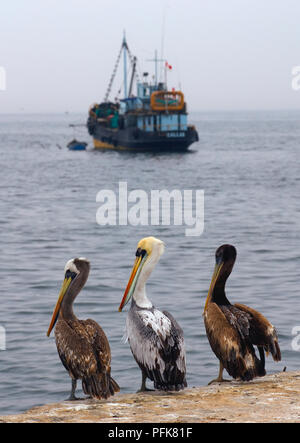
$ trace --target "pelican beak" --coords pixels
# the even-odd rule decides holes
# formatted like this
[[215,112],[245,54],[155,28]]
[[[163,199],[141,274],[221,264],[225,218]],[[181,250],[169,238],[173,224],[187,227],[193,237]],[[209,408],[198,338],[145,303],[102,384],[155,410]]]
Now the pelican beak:
[[125,291],[120,305],[118,310],[121,312],[124,306],[128,303],[132,296],[140,273],[144,263],[147,257],[146,253],[144,257],[141,256],[137,257],[134,263],[132,271]]
[[69,287],[71,282],[72,282],[72,278],[70,277],[64,279],[59,295],[58,300],[53,313],[52,317],[47,334],[48,338],[57,320],[61,306],[63,299]]
[[224,264],[224,262],[222,261],[218,263],[216,263],[213,274],[211,282],[205,304],[204,311],[206,310],[208,303],[209,298],[211,295],[214,289],[215,285],[217,281],[222,268]]

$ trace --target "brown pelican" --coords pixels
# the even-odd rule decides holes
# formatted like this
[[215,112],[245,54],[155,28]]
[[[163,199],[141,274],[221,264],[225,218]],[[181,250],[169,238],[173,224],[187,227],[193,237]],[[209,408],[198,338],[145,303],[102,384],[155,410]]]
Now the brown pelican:
[[111,355],[109,343],[105,334],[100,326],[93,320],[80,320],[74,315],[73,308],[73,303],[76,297],[87,281],[90,269],[90,262],[84,258],[75,258],[67,262],[64,270],[65,276],[59,296],[47,334],[49,336],[55,324],[55,336],[58,353],[63,364],[72,379],[72,388],[69,400],[76,400],[75,393],[78,378],[82,380],[82,387],[85,394],[97,399],[106,398],[120,390],[118,384],[114,381],[110,375],[111,370],[110,366],[111,360]]
[[[219,360],[220,364],[219,374],[217,379],[210,382],[220,382],[225,381],[222,376],[224,367],[233,378],[238,378],[242,380],[248,381],[257,376],[263,376],[266,374],[265,367],[265,357],[264,352],[271,353],[275,361],[281,361],[281,354],[278,342],[278,338],[274,326],[259,312],[242,304],[231,304],[225,294],[225,284],[227,279],[231,273],[236,257],[236,250],[234,246],[228,245],[223,245],[216,250],[216,264],[204,309],[204,320],[207,336],[212,349]],[[254,344],[258,348],[260,359],[255,355]]]
[[147,377],[154,382],[155,389],[168,391],[173,390],[180,390],[187,386],[186,379],[185,348],[182,330],[172,315],[165,311],[162,312],[153,306],[146,294],[145,284],[164,250],[164,243],[153,237],[148,237],[141,240],[137,245],[136,258],[129,281],[120,305],[119,312],[133,298],[126,322],[126,331],[132,353],[142,372],[142,381],[140,392],[146,391],[146,381]]

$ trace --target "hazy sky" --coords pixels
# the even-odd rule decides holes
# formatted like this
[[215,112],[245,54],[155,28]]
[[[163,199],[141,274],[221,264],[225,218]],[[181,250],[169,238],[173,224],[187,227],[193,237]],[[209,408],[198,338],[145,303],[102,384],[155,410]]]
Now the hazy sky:
[[[98,0],[11,0],[1,2],[0,19],[0,66],[5,67],[7,78],[7,91],[0,91],[0,112],[42,112],[87,111],[90,104],[103,99],[122,40],[123,30],[126,29],[127,40],[132,53],[137,56],[142,70],[154,73],[154,65],[146,60],[153,57],[155,48],[160,54],[163,40],[163,55],[174,68],[168,77],[169,88],[181,86],[188,102],[189,110],[278,109],[300,108],[300,91],[294,91],[291,86],[293,67],[300,65],[300,0]],[[116,80],[115,91],[122,85],[120,76]]]

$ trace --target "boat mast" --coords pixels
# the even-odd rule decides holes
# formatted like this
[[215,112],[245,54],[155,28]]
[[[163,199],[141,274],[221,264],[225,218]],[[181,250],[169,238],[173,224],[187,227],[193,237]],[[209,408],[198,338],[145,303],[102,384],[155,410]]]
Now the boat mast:
[[127,44],[126,39],[125,32],[124,30],[123,44],[123,48],[124,66],[124,97],[126,100],[127,96]]
[[158,60],[157,59],[157,50],[155,50],[155,86],[157,86],[157,78],[158,80],[157,73],[158,66],[157,64]]
[[128,57],[133,69],[132,79],[131,79],[129,95],[131,94],[132,90],[132,85],[134,74],[138,82],[138,74],[136,70],[136,65],[137,59],[131,53],[127,44],[125,33],[124,30],[124,35],[120,50],[113,71],[107,90],[104,98],[104,102],[107,102],[117,71],[121,57],[123,51],[124,61],[124,98],[126,99],[128,97],[128,93],[127,70],[127,51],[128,53]]
[[136,69],[136,65],[137,59],[134,55],[133,60],[132,73],[130,82],[129,91],[129,97],[131,97],[132,93],[133,83]]

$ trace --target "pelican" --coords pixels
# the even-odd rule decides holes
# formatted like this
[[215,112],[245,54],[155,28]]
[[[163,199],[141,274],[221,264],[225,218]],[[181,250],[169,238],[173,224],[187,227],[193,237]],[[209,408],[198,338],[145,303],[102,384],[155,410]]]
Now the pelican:
[[146,379],[153,381],[155,389],[167,391],[178,391],[187,386],[186,379],[185,349],[183,331],[171,314],[165,311],[162,312],[153,306],[146,294],[145,284],[155,266],[159,260],[164,250],[164,242],[151,236],[143,239],[138,243],[135,260],[131,275],[119,308],[120,313],[132,297],[132,301],[126,321],[126,332],[132,353],[142,372],[142,383],[139,392],[149,391],[146,387]]
[[78,379],[82,379],[82,386],[84,393],[91,397],[99,399],[106,398],[119,391],[119,386],[110,375],[111,371],[111,355],[109,343],[105,334],[101,327],[93,320],[79,320],[75,315],[73,311],[73,303],[76,297],[86,283],[90,269],[90,264],[88,260],[84,258],[76,258],[68,261],[65,266],[64,273],[65,277],[63,283],[47,334],[49,336],[55,324],[55,336],[58,353],[63,365],[69,373],[72,380],[71,394],[68,400],[77,400],[75,393]]
[[[218,378],[208,383],[228,381],[223,379],[223,373],[224,367],[233,378],[248,381],[258,376],[263,376],[266,374],[265,367],[265,350],[267,355],[270,351],[275,361],[281,361],[281,354],[276,331],[273,325],[259,312],[242,304],[237,303],[232,305],[227,298],[225,292],[225,283],[231,272],[235,262],[236,256],[236,250],[234,246],[225,244],[219,247],[216,251],[216,264],[204,309],[204,320],[207,336],[212,349],[219,360],[220,365]],[[254,345],[258,348],[260,359],[256,355]]]

